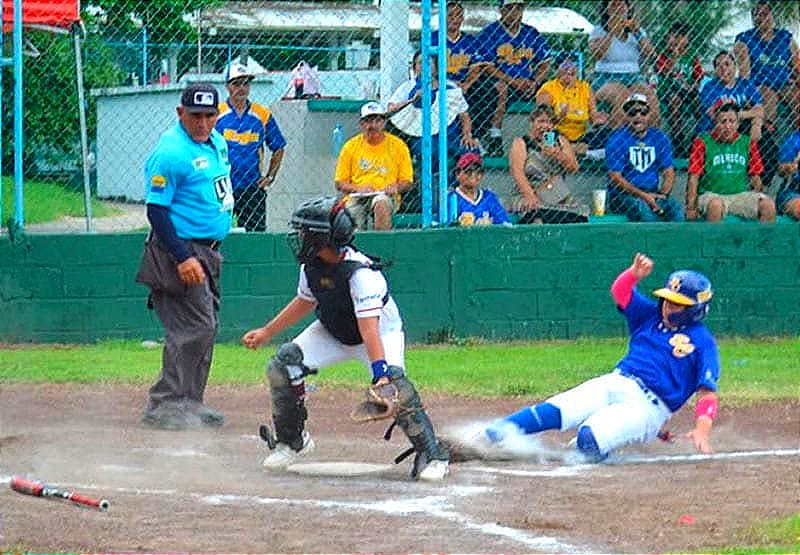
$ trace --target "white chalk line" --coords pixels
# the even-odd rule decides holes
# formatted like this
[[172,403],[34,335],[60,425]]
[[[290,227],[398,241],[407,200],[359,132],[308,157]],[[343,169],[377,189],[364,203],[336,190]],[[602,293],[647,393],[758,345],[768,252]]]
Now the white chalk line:
[[[445,496],[430,496],[400,500],[367,502],[349,502],[313,499],[295,499],[223,494],[211,495],[167,489],[116,487],[109,488],[93,484],[75,484],[51,482],[50,485],[61,488],[72,488],[78,490],[98,490],[135,495],[168,496],[184,495],[212,505],[243,504],[283,504],[371,512],[379,512],[389,515],[404,515],[420,513],[457,523],[469,530],[474,530],[486,535],[505,538],[535,549],[553,552],[574,553],[590,551],[584,548],[565,543],[548,536],[536,536],[521,530],[492,523],[479,522],[455,511]],[[774,449],[703,454],[640,456],[628,456],[608,464],[655,464],[708,461],[746,458],[796,456],[800,455],[800,449]],[[582,464],[542,470],[528,470],[485,467],[463,467],[461,471],[468,471],[527,477],[566,477],[579,475],[582,471],[599,466]],[[466,496],[487,491],[483,488],[463,488],[455,490],[451,492],[458,496]],[[0,476],[0,483],[8,484],[13,476]],[[185,453],[174,452],[175,457]]]
[[772,450],[761,450],[730,452],[723,452],[708,454],[661,455],[649,456],[620,456],[611,461],[597,464],[585,464],[566,466],[560,466],[552,469],[536,470],[526,470],[506,468],[486,467],[462,467],[462,471],[526,477],[567,477],[577,475],[585,471],[608,465],[653,464],[685,463],[746,458],[796,456],[800,455],[800,449],[774,449]]
[[[551,552],[572,553],[587,552],[587,549],[562,542],[555,538],[546,536],[536,536],[524,531],[492,523],[478,522],[452,509],[452,504],[447,501],[447,497],[438,495],[401,499],[366,502],[351,502],[316,499],[297,499],[226,494],[206,494],[168,489],[118,487],[106,487],[95,484],[47,482],[51,486],[79,490],[99,490],[109,492],[138,495],[163,496],[186,496],[211,505],[259,505],[282,504],[344,510],[349,511],[379,512],[392,516],[402,516],[416,513],[425,514],[459,524],[467,529],[477,531],[486,535],[504,538],[532,548]],[[450,486],[447,491],[455,497],[464,497],[490,491],[490,488],[471,486]],[[0,483],[8,484],[13,476],[0,476]]]

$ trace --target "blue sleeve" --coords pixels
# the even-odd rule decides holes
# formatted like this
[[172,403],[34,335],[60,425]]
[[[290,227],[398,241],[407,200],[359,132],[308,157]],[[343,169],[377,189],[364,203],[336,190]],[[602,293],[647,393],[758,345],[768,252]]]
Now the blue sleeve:
[[800,152],[800,132],[796,132],[788,137],[784,142],[781,147],[779,161],[779,163],[792,163]]
[[549,46],[544,36],[535,29],[531,30],[535,36],[533,44],[535,60],[536,64],[540,63],[550,57],[550,51]]
[[700,101],[701,107],[703,114],[710,108],[714,101],[716,93],[716,89],[715,82],[711,81],[704,86],[700,91]]
[[659,132],[659,152],[657,156],[661,169],[666,169],[674,166],[673,155],[673,149],[669,138],[663,133]]
[[626,318],[630,334],[632,335],[658,311],[658,306],[651,300],[645,297],[634,287],[632,293],[631,301],[625,309],[618,308]]
[[496,56],[494,51],[495,47],[491,24],[483,29],[476,37],[476,49],[482,60],[492,62],[496,62]]
[[698,370],[696,389],[700,387],[704,387],[712,391],[717,391],[721,364],[718,349],[715,341],[711,333],[706,330],[702,342],[701,355],[698,362],[701,366]]
[[621,132],[619,131],[612,134],[609,138],[606,147],[606,165],[608,170],[611,171],[622,173],[625,167],[626,159],[624,151],[624,143],[622,140]]
[[486,192],[490,194],[491,203],[490,201],[492,220],[494,224],[500,224],[511,223],[507,213],[501,203],[497,195],[490,191]]
[[748,80],[746,81],[747,85],[746,84],[747,97],[752,100],[753,105],[763,104],[763,98],[759,90],[751,81]]
[[286,141],[273,115],[270,117],[265,125],[265,131],[266,135],[265,140],[269,149],[273,152],[286,146]]
[[186,243],[177,237],[176,231],[169,215],[169,211],[167,207],[155,204],[147,203],[147,216],[153,231],[159,241],[175,258],[180,263],[193,256]]

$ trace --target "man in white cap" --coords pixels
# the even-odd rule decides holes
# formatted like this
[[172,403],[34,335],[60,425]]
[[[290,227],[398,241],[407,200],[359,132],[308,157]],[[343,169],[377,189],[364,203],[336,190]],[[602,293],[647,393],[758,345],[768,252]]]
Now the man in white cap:
[[368,229],[370,220],[374,223],[374,230],[389,230],[392,226],[392,217],[400,204],[400,195],[412,187],[413,171],[409,149],[401,139],[385,131],[386,111],[380,103],[371,100],[360,108],[360,133],[347,141],[343,146],[338,159],[334,178],[336,189],[346,195],[346,206],[360,229]]
[[[286,141],[276,121],[268,107],[249,101],[250,87],[255,75],[243,64],[232,64],[226,71],[226,87],[230,97],[220,105],[220,112],[216,127],[228,143],[231,166],[231,178],[235,200],[234,212],[237,217],[239,225],[249,231],[266,231],[265,205],[267,190],[274,183],[283,158]],[[272,152],[267,166],[265,160],[265,147]]]
[[657,128],[648,126],[650,108],[647,95],[635,93],[628,97],[622,105],[628,123],[610,136],[606,145],[606,163],[608,171],[608,192],[609,208],[611,212],[627,216],[629,220],[650,222],[661,221],[684,221],[683,205],[670,196],[675,182],[672,145],[668,137]]

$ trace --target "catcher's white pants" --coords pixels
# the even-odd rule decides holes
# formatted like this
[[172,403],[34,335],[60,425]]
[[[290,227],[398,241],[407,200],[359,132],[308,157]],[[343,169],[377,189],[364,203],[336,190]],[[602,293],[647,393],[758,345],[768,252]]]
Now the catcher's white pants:
[[[324,327],[319,320],[316,320],[291,341],[299,346],[303,353],[303,362],[307,367],[320,369],[336,363],[351,360],[361,360],[371,373],[370,361],[364,344],[350,346],[342,343],[330,334]],[[401,367],[405,369],[404,357],[405,343],[404,332],[401,330],[381,331],[381,338],[383,345],[387,364]]]
[[606,453],[624,445],[634,443],[645,443],[656,438],[663,424],[671,417],[672,413],[663,402],[651,391],[646,392],[635,380],[621,375],[618,370],[587,381],[569,390],[551,397],[548,401],[561,410],[561,431],[585,425],[590,427],[601,452]]

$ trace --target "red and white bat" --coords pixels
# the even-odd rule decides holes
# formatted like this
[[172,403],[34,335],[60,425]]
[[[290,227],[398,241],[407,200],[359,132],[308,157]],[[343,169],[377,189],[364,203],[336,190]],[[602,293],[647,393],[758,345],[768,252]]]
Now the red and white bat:
[[103,511],[107,510],[109,506],[109,502],[104,499],[98,499],[90,497],[70,491],[61,490],[38,481],[28,480],[20,476],[14,476],[10,482],[10,487],[14,490],[20,493],[38,497],[49,497],[65,499],[75,503],[97,508]]

